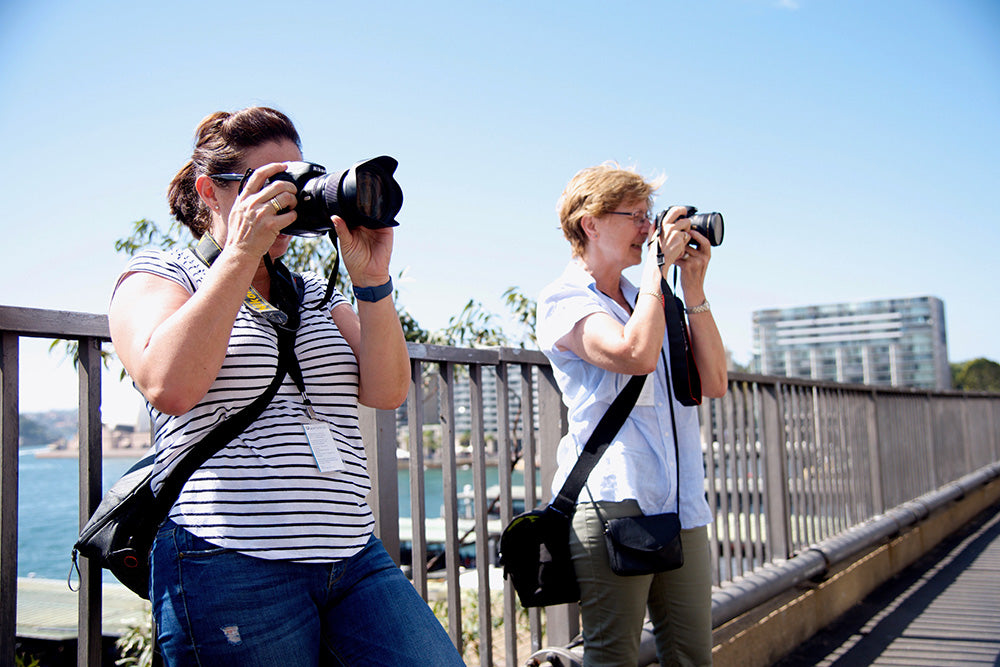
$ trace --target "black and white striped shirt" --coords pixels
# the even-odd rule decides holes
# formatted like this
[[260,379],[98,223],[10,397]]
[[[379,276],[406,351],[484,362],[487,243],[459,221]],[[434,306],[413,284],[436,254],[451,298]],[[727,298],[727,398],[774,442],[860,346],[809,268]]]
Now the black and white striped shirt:
[[[339,291],[324,311],[309,309],[320,303],[326,287],[325,280],[313,273],[306,273],[301,325],[296,336],[295,353],[301,367],[307,393],[318,419],[328,425],[345,466],[340,472],[321,473],[302,427],[309,419],[300,392],[289,375],[260,417],[191,475],[169,517],[194,534],[214,544],[260,558],[312,562],[327,562],[349,557],[364,547],[375,525],[366,497],[370,488],[364,448],[358,426],[358,366],[354,353],[330,317],[330,309],[346,301]],[[244,304],[236,318],[223,367],[205,397],[195,408],[180,416],[162,414],[146,402],[152,418],[157,456],[152,487],[156,491],[179,454],[200,440],[210,429],[263,394],[277,371],[277,337],[273,327]],[[208,268],[189,250],[148,250],[131,259],[122,275],[141,271],[172,280],[193,293],[201,283]]]

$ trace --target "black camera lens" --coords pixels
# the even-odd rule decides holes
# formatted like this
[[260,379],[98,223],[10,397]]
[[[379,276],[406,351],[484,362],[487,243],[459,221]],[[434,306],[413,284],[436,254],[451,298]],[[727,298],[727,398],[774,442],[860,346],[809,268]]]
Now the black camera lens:
[[691,223],[691,228],[700,233],[708,239],[711,246],[718,246],[722,244],[724,233],[724,225],[723,216],[717,212],[712,212],[708,213],[702,213],[689,216]]
[[293,183],[297,187],[296,220],[281,231],[285,234],[300,236],[314,236],[327,233],[334,229],[331,216],[338,215],[344,219],[350,229],[362,226],[374,229],[399,225],[395,218],[402,205],[402,190],[392,176],[398,164],[394,158],[382,156],[357,163],[348,169],[335,173],[329,173],[321,165],[305,162],[289,162],[285,172],[274,175],[269,181],[282,180]]

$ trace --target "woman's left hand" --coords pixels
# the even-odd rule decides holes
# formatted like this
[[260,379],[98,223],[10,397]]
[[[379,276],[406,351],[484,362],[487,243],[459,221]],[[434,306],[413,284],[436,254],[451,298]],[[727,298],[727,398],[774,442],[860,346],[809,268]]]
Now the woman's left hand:
[[697,243],[697,247],[689,245],[675,263],[681,270],[681,285],[686,298],[690,297],[696,299],[700,304],[704,297],[704,283],[708,265],[711,258],[711,246],[709,240],[695,229],[688,229],[692,242]]
[[333,216],[333,221],[341,249],[340,253],[353,285],[357,287],[371,287],[385,284],[390,277],[389,267],[393,246],[393,229],[389,227],[375,229],[359,226],[351,230],[340,216]]

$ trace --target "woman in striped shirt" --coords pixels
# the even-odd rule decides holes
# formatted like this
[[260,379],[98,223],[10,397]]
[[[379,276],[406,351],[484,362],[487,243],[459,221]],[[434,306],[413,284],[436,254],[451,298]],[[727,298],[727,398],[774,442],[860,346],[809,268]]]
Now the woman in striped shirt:
[[[280,232],[296,219],[294,184],[269,178],[283,171],[287,162],[302,160],[299,137],[289,118],[274,109],[256,107],[209,115],[198,127],[193,155],[172,182],[167,196],[174,216],[215,251],[208,257],[189,248],[140,252],[126,265],[113,294],[108,318],[115,349],[147,404],[152,417],[157,455],[154,492],[180,454],[265,391],[278,370],[277,331],[263,314],[270,302],[291,301],[300,319],[294,347],[302,382],[288,376],[258,419],[192,474],[158,534],[152,551],[150,594],[160,644],[167,665],[312,665],[329,663],[348,665],[461,665],[461,660],[438,621],[374,536],[364,449],[358,427],[358,403],[393,410],[405,399],[409,378],[408,352],[391,296],[389,269],[393,229],[349,228],[339,216],[333,218],[343,260],[358,298],[357,312],[339,292],[323,307],[326,281],[307,272],[293,289],[281,289],[288,275],[279,262],[291,239]],[[217,176],[254,170],[243,187]]]

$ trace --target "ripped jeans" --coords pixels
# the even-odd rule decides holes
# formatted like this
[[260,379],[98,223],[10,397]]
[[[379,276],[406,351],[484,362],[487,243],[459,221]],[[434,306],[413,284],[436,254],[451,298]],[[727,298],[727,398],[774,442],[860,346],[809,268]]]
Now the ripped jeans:
[[168,520],[159,530],[151,555],[151,597],[160,647],[166,666],[249,667],[339,665],[346,666],[459,666],[464,664],[441,624],[374,536],[362,551],[350,558],[333,564],[306,564],[259,559],[211,545]]

